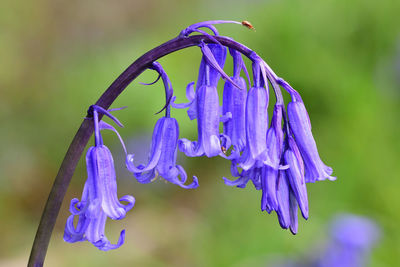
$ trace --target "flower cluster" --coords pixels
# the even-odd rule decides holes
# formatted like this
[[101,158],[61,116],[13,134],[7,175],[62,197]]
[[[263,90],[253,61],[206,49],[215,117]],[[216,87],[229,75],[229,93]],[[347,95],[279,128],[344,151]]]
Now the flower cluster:
[[[179,38],[186,38],[195,31],[207,36],[212,42],[207,44],[202,41],[199,45],[202,55],[197,82],[190,82],[186,89],[187,103],[177,103],[170,80],[160,63],[154,62],[148,68],[157,72],[159,76],[153,84],[161,78],[165,89],[166,104],[160,112],[165,111],[165,115],[158,120],[153,132],[148,164],[136,164],[134,154],[128,153],[117,131],[110,125],[98,120],[99,112],[111,118],[120,126],[122,125],[107,111],[97,106],[92,106],[90,110],[93,115],[95,134],[95,146],[89,149],[87,157],[88,178],[85,185],[82,200],[72,199],[70,210],[72,214],[67,222],[64,239],[69,242],[88,240],[100,249],[107,250],[119,247],[123,243],[124,231],[116,245],[111,245],[104,234],[104,228],[107,217],[116,220],[124,218],[127,211],[133,207],[134,197],[125,196],[118,200],[114,167],[110,151],[102,143],[100,130],[107,129],[115,131],[123,144],[126,156],[126,167],[140,183],[149,183],[159,176],[172,183],[186,189],[198,188],[198,179],[194,175],[192,183],[186,185],[187,175],[182,166],[176,164],[178,149],[189,157],[205,156],[210,157],[221,156],[230,162],[232,176],[237,177],[234,181],[224,178],[225,184],[244,188],[250,180],[257,190],[261,190],[261,210],[269,212],[276,211],[281,227],[297,233],[298,226],[297,211],[299,206],[303,218],[307,219],[309,213],[306,183],[328,179],[333,181],[332,170],[321,161],[311,130],[310,120],[300,95],[285,81],[277,76],[265,62],[253,51],[249,57],[252,64],[252,82],[240,52],[229,47],[229,53],[233,61],[232,76],[227,75],[224,70],[228,49],[217,41],[218,31],[212,24],[227,23],[241,23],[229,21],[209,21],[191,25],[180,33]],[[198,140],[194,141],[179,137],[179,128],[177,120],[171,116],[171,108],[186,109],[190,120],[197,120]],[[276,99],[270,123],[268,118],[269,92],[272,87]],[[217,87],[221,79],[225,80],[221,106]],[[290,94],[291,101],[285,109],[281,88]],[[74,226],[74,216],[79,216],[77,226]],[[211,35],[200,28],[209,28]],[[123,205],[119,201],[127,201],[128,205]],[[223,131],[219,132],[221,123]]]
[[[205,155],[211,157],[219,155],[231,161],[231,174],[238,179],[232,181],[224,177],[225,184],[232,186],[245,187],[250,180],[256,189],[261,191],[261,210],[269,212],[276,211],[281,227],[290,230],[294,235],[298,230],[297,210],[299,206],[303,218],[308,219],[309,213],[306,183],[328,179],[335,180],[332,174],[332,169],[324,164],[320,159],[315,141],[312,134],[310,121],[300,94],[295,90],[284,80],[278,77],[266,63],[254,51],[250,57],[252,64],[252,85],[240,52],[232,49],[228,50],[233,60],[233,76],[228,76],[223,70],[226,57],[227,49],[218,42],[214,36],[215,43],[205,44],[200,44],[203,56],[200,66],[198,79],[194,91],[192,82],[188,85],[187,96],[189,103],[185,104],[172,104],[177,108],[187,108],[190,119],[197,119],[198,129],[198,141],[190,141],[186,139],[179,140],[178,148],[188,156],[193,157]],[[219,33],[212,24],[223,23],[219,21],[209,21],[195,24],[182,31],[181,35],[186,36],[195,31],[205,34],[200,28],[209,28],[216,37]],[[269,93],[270,86],[274,92],[276,99],[270,123],[268,117]],[[219,104],[217,85],[221,77],[225,80],[221,108]],[[281,88],[290,95],[291,101],[285,109]],[[223,123],[223,133],[219,132],[219,123]],[[241,77],[242,71],[249,82]]]

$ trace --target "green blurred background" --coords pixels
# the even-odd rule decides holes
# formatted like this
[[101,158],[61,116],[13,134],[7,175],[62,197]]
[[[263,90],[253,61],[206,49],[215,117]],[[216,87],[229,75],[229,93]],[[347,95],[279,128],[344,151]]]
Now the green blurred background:
[[[107,237],[115,243],[120,230],[127,229],[125,245],[116,251],[102,252],[87,242],[74,244],[64,243],[62,236],[70,199],[80,197],[86,174],[85,163],[81,160],[64,201],[50,245],[46,261],[47,266],[221,266],[268,266],[268,262],[280,257],[300,257],[315,251],[327,235],[327,224],[337,213],[348,212],[367,216],[378,222],[383,232],[383,237],[371,256],[371,266],[397,266],[400,262],[400,178],[399,104],[400,100],[400,2],[387,0],[266,1],[256,0],[191,1],[175,0],[164,1],[58,0],[17,1],[5,0],[0,11],[0,119],[1,123],[0,186],[0,266],[25,266],[45,201],[64,154],[87,110],[116,77],[133,61],[148,50],[174,37],[185,27],[196,22],[213,19],[249,20],[256,27],[255,32],[236,25],[219,25],[220,33],[242,42],[262,56],[275,71],[301,93],[310,114],[314,134],[322,159],[333,168],[338,181],[309,184],[310,217],[307,222],[300,218],[299,234],[294,236],[279,227],[276,216],[260,212],[260,194],[251,187],[241,189],[225,186],[220,177],[229,174],[229,164],[221,159],[180,159],[188,174],[199,176],[200,187],[193,191],[187,191],[159,180],[151,185],[139,185],[123,167],[122,149],[113,133],[104,133],[104,138],[115,156],[120,195],[128,193],[136,197],[136,205],[125,220],[107,223]],[[161,83],[148,88],[137,83],[151,81],[157,76],[149,70],[129,86],[112,107],[130,106],[116,114],[125,127],[119,131],[129,145],[128,150],[145,159],[149,148],[152,129],[159,116],[152,115],[163,106],[164,95]],[[170,76],[179,102],[183,102],[186,83],[196,79],[200,56],[199,48],[191,48],[166,57],[160,61]],[[180,123],[181,135],[193,140],[197,135],[195,122],[189,121],[184,110],[172,111]]]

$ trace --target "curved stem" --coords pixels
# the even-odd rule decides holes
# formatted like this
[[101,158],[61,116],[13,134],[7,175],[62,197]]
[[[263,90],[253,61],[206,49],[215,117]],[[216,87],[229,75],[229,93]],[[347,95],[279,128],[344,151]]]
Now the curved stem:
[[[71,143],[65,156],[55,179],[42,214],[29,259],[28,266],[33,267],[38,267],[43,265],[51,235],[63,200],[72,177],[79,160],[93,132],[93,123],[89,120],[84,120]],[[151,50],[139,58],[126,69],[109,87],[102,95],[96,103],[100,107],[107,109],[128,85],[155,61],[160,58],[170,53],[189,47],[199,45],[202,41],[207,43],[214,42],[209,36],[201,35],[186,37],[177,37]],[[219,36],[212,36],[216,39],[223,45],[235,49],[248,57],[254,52],[249,48],[228,38]],[[104,114],[99,114],[99,121]]]

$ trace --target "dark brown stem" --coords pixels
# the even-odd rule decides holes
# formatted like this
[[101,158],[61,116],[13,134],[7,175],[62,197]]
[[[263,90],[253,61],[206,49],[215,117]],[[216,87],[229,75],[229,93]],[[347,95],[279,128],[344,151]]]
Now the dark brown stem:
[[[52,232],[58,216],[61,205],[74,172],[80,158],[93,132],[93,126],[90,120],[84,120],[81,125],[69,147],[54,182],[43,212],[41,218],[30,255],[28,266],[33,267],[43,266],[44,261]],[[110,86],[103,94],[95,104],[107,109],[128,85],[155,61],[160,58],[173,52],[189,47],[198,45],[203,41],[207,43],[214,42],[207,36],[201,35],[186,37],[177,37],[151,50],[142,56],[129,66]],[[214,37],[223,45],[237,50],[249,58],[253,51],[227,37]],[[98,118],[101,119],[101,114]]]

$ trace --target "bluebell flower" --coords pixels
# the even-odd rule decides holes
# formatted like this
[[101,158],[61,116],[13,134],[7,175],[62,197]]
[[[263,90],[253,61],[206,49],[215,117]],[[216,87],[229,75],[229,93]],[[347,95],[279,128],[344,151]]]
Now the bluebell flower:
[[[110,150],[103,144],[100,132],[103,129],[110,129],[116,132],[114,128],[104,122],[98,123],[98,113],[100,112],[110,117],[120,126],[122,126],[117,119],[108,112],[100,107],[96,106],[92,106],[90,111],[93,113],[93,117],[95,132],[95,146],[88,149],[86,157],[87,170],[88,176],[84,188],[81,201],[75,198],[71,200],[70,210],[72,214],[67,221],[64,234],[64,240],[67,242],[89,241],[99,249],[104,250],[116,249],[124,243],[125,230],[122,231],[117,244],[112,244],[105,235],[104,231],[107,218],[108,217],[114,220],[119,220],[124,218],[126,214],[134,205],[135,201],[134,197],[127,195],[119,199],[117,195],[117,187],[115,171],[113,159]],[[78,221],[76,226],[74,226],[74,217],[78,215]],[[128,202],[125,206],[121,201]]]
[[166,180],[183,188],[188,189],[198,188],[198,180],[194,175],[192,184],[186,185],[187,175],[182,166],[176,164],[177,152],[177,147],[179,135],[179,128],[178,123],[175,118],[170,118],[170,107],[173,91],[170,80],[163,68],[158,62],[154,62],[150,68],[158,72],[163,81],[165,90],[166,100],[166,104],[163,109],[165,109],[165,116],[159,119],[156,124],[153,132],[151,148],[149,157],[149,161],[146,166],[142,164],[135,166],[133,162],[134,158],[134,154],[128,154],[126,160],[126,165],[129,171],[133,173],[139,183],[150,183],[158,175],[162,177]]
[[256,164],[258,165],[255,167],[261,167],[263,161],[267,161],[267,148],[266,137],[268,126],[268,106],[269,98],[267,81],[264,80],[261,75],[260,63],[256,61],[253,64],[253,79],[254,85],[250,89],[247,95],[246,108],[246,147],[239,161],[240,162],[239,166],[244,170],[248,170]]
[[[223,94],[222,116],[223,128],[223,133],[230,139],[230,143],[233,147],[232,153],[232,157],[227,157],[230,159],[237,158],[244,149],[246,145],[246,136],[245,117],[247,93],[246,82],[240,75],[242,68],[248,76],[248,74],[240,53],[237,50],[229,49],[233,59],[233,75],[231,78],[234,82],[242,88],[241,90],[228,81],[225,82]],[[225,149],[229,149],[228,144],[222,144]]]
[[262,190],[261,209],[269,211],[274,210],[278,210],[277,189],[278,177],[279,169],[282,169],[281,164],[282,155],[283,151],[283,142],[284,134],[282,128],[282,111],[284,107],[277,103],[274,107],[273,114],[270,127],[267,132],[266,141],[268,157],[269,160],[268,165],[266,163],[263,168],[263,173],[261,182],[262,186]]
[[332,180],[336,180],[336,177],[331,176],[332,172],[333,172],[331,167],[325,165],[320,158],[314,138],[311,131],[311,125],[309,117],[303,102],[300,96],[288,83],[281,79],[278,82],[290,93],[292,100],[287,107],[290,129],[293,134],[304,161],[305,169],[305,176],[306,182],[313,182],[327,179]]
[[[180,151],[184,152],[188,157],[196,157],[204,155],[208,157],[213,157],[218,155],[222,152],[221,147],[219,130],[220,116],[219,99],[217,89],[218,82],[222,74],[220,70],[224,66],[226,55],[226,48],[217,44],[210,44],[208,45],[202,44],[202,51],[208,51],[203,56],[200,66],[198,79],[194,98],[192,93],[187,94],[190,102],[186,105],[172,105],[175,107],[189,107],[188,114],[191,120],[197,118],[198,136],[198,141],[191,141],[184,138],[179,140],[178,146]],[[187,92],[193,92],[190,88]],[[220,69],[215,69],[216,65]],[[212,66],[209,62],[213,62]]]
[[[248,181],[252,181],[257,190],[261,189],[264,161],[268,161],[267,157],[266,138],[268,123],[268,87],[261,75],[260,64],[258,61],[253,61],[253,85],[248,92],[246,100],[245,121],[245,129],[246,142],[242,154],[239,154],[240,151],[233,151],[233,157],[228,157],[232,162],[231,172],[234,177],[238,177],[235,181],[231,181],[223,176],[225,184],[232,186],[245,187]],[[241,172],[237,170],[237,167],[243,168]],[[238,115],[242,116],[243,110]]]
[[178,124],[175,118],[162,117],[157,122],[154,129],[150,153],[149,158],[149,162],[145,165],[141,164],[136,167],[133,162],[134,156],[133,154],[128,154],[126,161],[127,169],[132,172],[140,183],[150,183],[158,175],[170,182],[186,189],[198,188],[198,180],[194,175],[192,184],[186,185],[187,175],[182,166],[176,164],[177,150],[177,146],[179,134],[179,129]]

